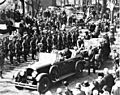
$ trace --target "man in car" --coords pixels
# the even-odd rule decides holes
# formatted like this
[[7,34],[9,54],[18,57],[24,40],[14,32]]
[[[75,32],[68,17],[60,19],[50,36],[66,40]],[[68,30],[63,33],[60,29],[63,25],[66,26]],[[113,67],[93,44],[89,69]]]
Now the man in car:
[[63,53],[61,53],[62,56],[67,59],[71,58],[72,52],[68,49],[70,48],[66,47]]

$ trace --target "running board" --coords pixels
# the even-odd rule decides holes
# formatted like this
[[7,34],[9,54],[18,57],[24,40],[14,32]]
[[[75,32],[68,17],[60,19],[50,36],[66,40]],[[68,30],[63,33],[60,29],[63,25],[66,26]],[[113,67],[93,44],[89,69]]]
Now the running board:
[[67,74],[63,76],[58,79],[55,79],[57,80],[52,82],[57,82],[62,80],[66,78],[76,74],[77,73],[69,73],[71,74]]

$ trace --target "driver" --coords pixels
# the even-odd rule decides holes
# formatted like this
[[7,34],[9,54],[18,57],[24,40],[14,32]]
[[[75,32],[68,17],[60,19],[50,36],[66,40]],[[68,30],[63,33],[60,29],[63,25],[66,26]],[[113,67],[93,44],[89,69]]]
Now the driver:
[[63,53],[61,53],[62,56],[67,59],[71,58],[72,52],[68,49],[70,48],[66,47]]

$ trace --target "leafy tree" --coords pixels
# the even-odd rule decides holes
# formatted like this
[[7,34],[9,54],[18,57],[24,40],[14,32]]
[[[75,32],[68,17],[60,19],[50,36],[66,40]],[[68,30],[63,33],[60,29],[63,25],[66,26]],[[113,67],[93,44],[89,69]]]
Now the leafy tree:
[[102,6],[103,4],[102,9],[102,15],[106,12],[107,6],[107,0],[102,0],[103,2]]
[[36,15],[39,11],[40,5],[40,0],[30,0],[30,2],[27,1],[25,2],[27,5],[32,7],[32,16],[34,17],[36,12]]
[[25,7],[24,0],[20,0],[22,5],[23,13],[23,17],[25,14]]

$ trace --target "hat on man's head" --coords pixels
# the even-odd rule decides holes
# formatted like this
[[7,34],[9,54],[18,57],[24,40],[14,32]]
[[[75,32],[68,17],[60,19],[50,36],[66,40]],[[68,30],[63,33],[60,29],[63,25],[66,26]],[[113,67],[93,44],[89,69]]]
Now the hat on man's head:
[[98,76],[104,77],[104,73],[98,73]]
[[86,87],[90,86],[90,83],[88,81],[84,81],[83,84],[84,87]]

